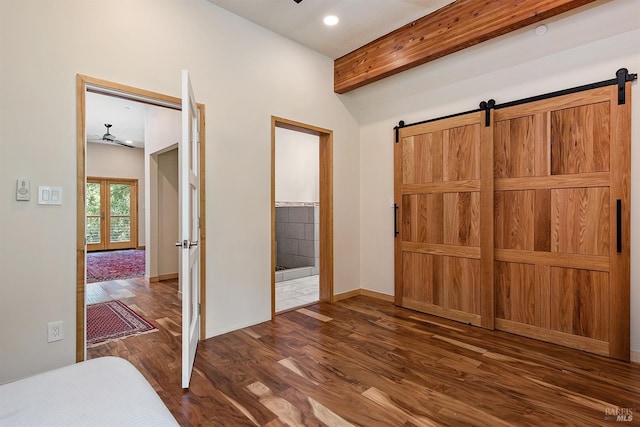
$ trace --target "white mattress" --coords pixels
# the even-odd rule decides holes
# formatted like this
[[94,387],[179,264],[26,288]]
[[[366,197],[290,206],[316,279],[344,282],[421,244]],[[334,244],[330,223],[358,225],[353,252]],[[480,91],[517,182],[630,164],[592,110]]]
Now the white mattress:
[[91,427],[100,426],[154,426],[179,426],[155,391],[138,370],[126,360],[114,357],[102,357],[47,372],[28,378],[0,386],[0,427],[30,426],[34,427],[75,426]]

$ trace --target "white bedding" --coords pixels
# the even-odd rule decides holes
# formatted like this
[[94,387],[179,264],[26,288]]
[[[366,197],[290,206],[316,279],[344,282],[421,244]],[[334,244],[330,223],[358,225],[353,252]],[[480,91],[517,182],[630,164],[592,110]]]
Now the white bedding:
[[47,372],[28,378],[0,386],[0,427],[28,426],[33,427],[80,426],[84,427],[105,426],[151,426],[156,427],[179,426],[155,391],[138,370],[126,360],[114,357],[102,357]]

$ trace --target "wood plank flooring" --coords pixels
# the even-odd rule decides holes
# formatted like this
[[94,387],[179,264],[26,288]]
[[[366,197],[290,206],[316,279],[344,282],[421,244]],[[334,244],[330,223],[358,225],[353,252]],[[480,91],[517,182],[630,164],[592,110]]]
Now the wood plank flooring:
[[[319,304],[279,315],[275,320],[200,342],[190,389],[184,392],[180,387],[180,307],[175,280],[149,284],[143,278],[103,283],[101,287],[106,293],[126,296],[121,300],[132,306],[159,328],[159,332],[125,339],[88,350],[89,358],[114,355],[130,360],[151,383],[181,425],[186,426],[480,426],[562,426],[640,425],[640,366],[616,361],[582,352],[497,331],[489,331],[396,307],[390,303],[366,297],[355,297],[332,305]],[[633,418],[616,421],[617,414]]]

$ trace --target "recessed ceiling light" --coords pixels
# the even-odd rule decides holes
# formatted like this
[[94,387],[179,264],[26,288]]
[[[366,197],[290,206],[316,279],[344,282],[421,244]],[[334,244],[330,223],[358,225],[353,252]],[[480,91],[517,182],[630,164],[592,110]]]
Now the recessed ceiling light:
[[326,16],[323,20],[324,24],[328,26],[332,26],[336,25],[339,21],[339,19],[338,17],[333,15],[328,15],[330,16]]

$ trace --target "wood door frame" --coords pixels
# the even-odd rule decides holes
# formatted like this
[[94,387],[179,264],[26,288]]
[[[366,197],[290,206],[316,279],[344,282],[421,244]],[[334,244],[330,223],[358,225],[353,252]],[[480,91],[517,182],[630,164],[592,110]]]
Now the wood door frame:
[[[76,121],[77,178],[76,245],[76,362],[84,361],[86,352],[85,337],[85,296],[86,266],[85,217],[86,153],[86,94],[89,87],[95,90],[100,89],[104,95],[120,97],[159,106],[181,109],[181,99],[171,96],[88,76],[77,74],[76,79]],[[205,171],[205,104],[197,103],[200,117],[200,213],[200,249],[201,253],[200,274],[201,322],[200,333],[200,340],[206,339],[206,215],[205,196],[206,192]]]
[[[130,211],[131,225],[130,229],[131,239],[131,248],[114,248],[108,247],[111,242],[105,241],[102,250],[119,249],[138,249],[138,218],[139,208],[138,179],[124,178],[86,176],[86,182],[100,183],[101,187],[103,183],[108,185],[113,184],[124,184],[131,185],[132,189],[130,196],[131,204]],[[101,229],[102,237],[106,239],[108,236],[107,230],[110,223],[110,213],[105,213],[104,217],[101,221]],[[110,201],[105,190],[104,194],[101,193],[101,204],[105,202],[105,206],[110,206]],[[89,251],[88,244],[87,245],[87,252]],[[102,249],[93,249],[97,251]],[[104,212],[108,212],[107,208]]]
[[319,301],[333,303],[335,298],[334,294],[333,229],[333,132],[334,131],[278,117],[272,115],[271,120],[271,319],[275,318],[275,297],[276,241],[275,180],[275,158],[276,128],[281,128],[317,136],[319,137],[319,196],[320,200],[319,225]]

